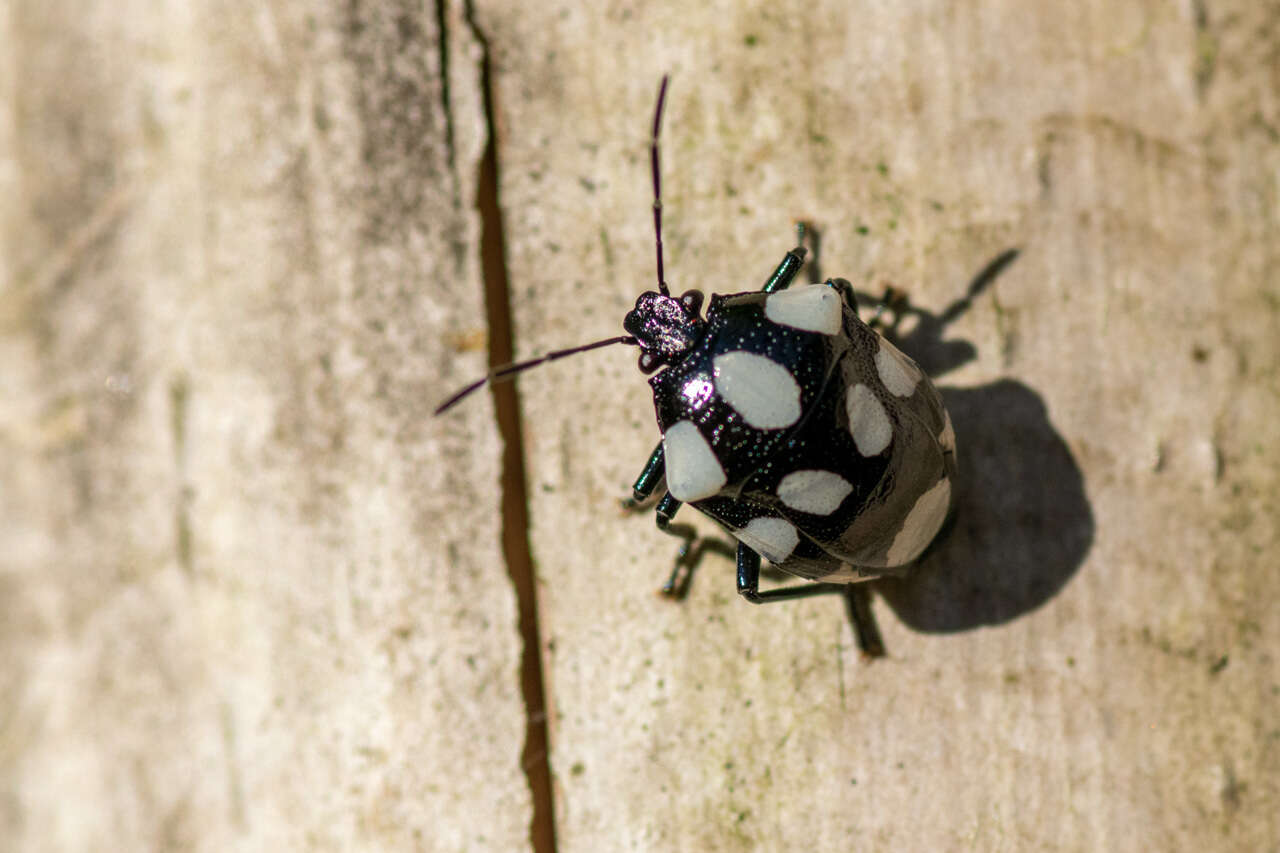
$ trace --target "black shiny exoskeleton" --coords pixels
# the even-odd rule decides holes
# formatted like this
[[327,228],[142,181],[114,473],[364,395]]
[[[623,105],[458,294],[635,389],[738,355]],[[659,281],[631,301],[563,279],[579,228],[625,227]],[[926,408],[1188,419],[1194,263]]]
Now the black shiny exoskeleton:
[[[826,332],[778,322],[768,317],[771,296],[786,289],[803,263],[804,248],[792,249],[760,291],[712,297],[704,320],[697,312],[703,297],[694,291],[678,299],[651,292],[642,295],[623,324],[640,342],[642,371],[664,368],[651,378],[658,423],[665,436],[634,486],[634,500],[645,500],[665,481],[668,489],[656,507],[659,526],[666,528],[684,498],[738,538],[738,591],[755,602],[823,592],[822,586],[804,585],[761,593],[757,588],[761,555],[784,571],[806,578],[845,583],[890,574],[919,555],[939,530],[950,506],[950,481],[955,471],[954,438],[938,393],[917,366],[858,318],[851,286],[841,279],[795,289],[815,304],[832,303],[802,319],[835,319]],[[741,381],[759,380],[752,392],[767,399],[774,389],[770,383],[789,375],[798,393],[797,405],[781,416],[790,422],[751,423],[756,403],[736,406],[721,393],[721,382],[730,377],[724,359],[741,353],[761,359]],[[697,437],[672,444],[672,427],[690,423]],[[707,467],[703,478],[668,470],[672,463]],[[790,483],[819,483],[807,494],[780,486]],[[880,419],[869,433],[858,417]],[[759,371],[773,363],[780,371]]]
[[[704,316],[701,292],[672,296],[664,278],[658,138],[667,83],[664,76],[654,114],[651,147],[658,290],[642,294],[623,322],[628,334],[495,369],[445,401],[438,414],[489,380],[504,380],[536,364],[616,342],[639,347],[639,369],[649,375],[662,439],[632,488],[635,504],[662,493],[655,510],[659,527],[693,542],[692,528],[670,522],[683,501],[720,523],[737,541],[738,592],[755,603],[847,589],[851,582],[897,573],[923,551],[940,529],[951,507],[951,481],[956,471],[954,432],[937,391],[918,366],[859,318],[851,285],[842,279],[790,288],[807,255],[803,244],[790,251],[758,291],[712,296]],[[761,592],[758,587],[762,556],[782,570],[807,579],[824,581]],[[666,589],[671,590],[682,565],[679,560]]]

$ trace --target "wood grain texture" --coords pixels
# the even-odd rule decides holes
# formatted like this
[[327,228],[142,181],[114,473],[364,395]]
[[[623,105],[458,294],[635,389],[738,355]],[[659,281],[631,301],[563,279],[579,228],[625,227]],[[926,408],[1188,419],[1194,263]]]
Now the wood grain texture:
[[477,164],[485,137],[473,43],[454,9],[452,56],[443,56],[437,18],[408,3],[304,8],[288,3],[104,4],[14,3],[4,11],[4,287],[3,520],[0,524],[0,679],[0,849],[518,849],[527,839],[531,803],[518,758],[524,735],[515,608],[499,545],[499,449],[485,398],[445,423],[429,416],[443,389],[483,370],[485,341],[474,201]]

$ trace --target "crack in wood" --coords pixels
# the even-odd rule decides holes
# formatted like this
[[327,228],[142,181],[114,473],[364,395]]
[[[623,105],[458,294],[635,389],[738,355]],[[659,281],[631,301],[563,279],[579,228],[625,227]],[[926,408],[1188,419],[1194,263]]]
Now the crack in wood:
[[[544,680],[542,670],[540,627],[528,531],[529,518],[520,411],[513,384],[497,383],[491,385],[499,433],[503,443],[502,476],[502,549],[517,599],[519,628],[524,644],[521,666],[521,687],[526,709],[526,736],[520,764],[529,784],[533,805],[529,839],[535,853],[554,853],[556,847]],[[489,336],[489,360],[491,368],[511,362],[514,352],[504,227],[499,200],[499,177],[491,51],[488,39],[477,23],[474,4],[464,0],[463,17],[480,49],[480,66],[487,140],[481,160],[475,205],[482,221],[481,258]]]

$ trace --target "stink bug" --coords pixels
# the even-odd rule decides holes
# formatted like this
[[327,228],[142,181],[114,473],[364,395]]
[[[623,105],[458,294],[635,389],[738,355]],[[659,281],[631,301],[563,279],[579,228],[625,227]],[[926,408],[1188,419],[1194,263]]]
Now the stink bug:
[[[682,502],[699,509],[737,539],[737,589],[749,601],[760,603],[848,589],[850,583],[903,572],[937,535],[949,513],[956,465],[954,431],[938,392],[920,367],[859,318],[853,288],[845,279],[790,288],[807,255],[803,244],[789,251],[758,291],[712,296],[703,317],[704,295],[695,289],[673,297],[665,280],[661,231],[661,191],[658,140],[668,81],[664,76],[658,93],[650,144],[658,291],[642,293],[622,323],[627,334],[497,368],[442,403],[438,415],[488,381],[501,381],[537,364],[614,343],[639,347],[639,370],[649,376],[662,438],[633,486],[634,504],[661,493],[655,509],[658,527],[691,540],[692,531],[671,522]],[[761,557],[785,572],[819,582],[759,591]],[[680,562],[666,589],[673,589]]]

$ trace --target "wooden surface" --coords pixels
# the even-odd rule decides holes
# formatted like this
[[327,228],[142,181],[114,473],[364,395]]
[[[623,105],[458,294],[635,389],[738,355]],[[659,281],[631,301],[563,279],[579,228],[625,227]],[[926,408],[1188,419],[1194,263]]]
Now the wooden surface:
[[444,422],[430,419],[440,389],[482,369],[485,336],[473,196],[484,131],[477,73],[452,80],[458,113],[445,125],[434,17],[410,22],[392,9],[310,10],[291,4],[101,4],[94,15],[69,2],[14,4],[5,16],[5,278],[2,560],[3,711],[0,718],[0,846],[16,849],[518,849],[527,836],[532,805],[518,760],[524,733],[514,599],[498,546],[498,446],[486,398]]
[[[1257,3],[895,4],[616,5],[597,9],[496,4],[99,4],[12,2],[0,13],[0,359],[0,849],[526,849],[532,821],[562,850],[1273,849],[1280,832],[1280,617],[1276,617],[1280,425],[1280,11]],[[728,559],[708,555],[680,605],[657,597],[675,542],[617,506],[658,436],[633,349],[602,350],[542,368],[519,381],[523,457],[550,753],[527,755],[519,603],[503,547],[502,446],[488,393],[435,420],[430,409],[487,363],[478,166],[493,132],[517,356],[614,336],[638,292],[654,286],[646,135],[658,78],[673,73],[663,139],[667,277],[676,291],[732,292],[757,287],[793,242],[797,218],[821,229],[820,270],[876,294],[892,283],[914,304],[901,344],[935,375],[955,419],[962,478],[956,524],[910,580],[879,585],[873,606],[889,657],[860,659],[841,602],[825,599],[756,608],[737,600]],[[492,61],[493,126],[485,123],[483,55]],[[550,800],[530,792],[545,771]]]

